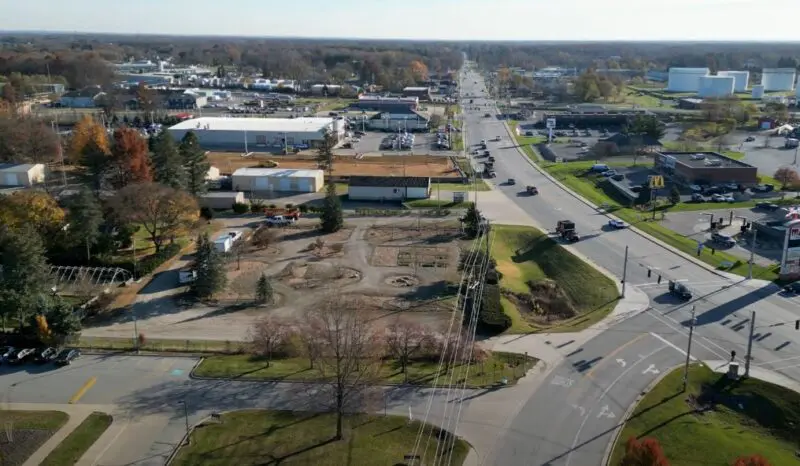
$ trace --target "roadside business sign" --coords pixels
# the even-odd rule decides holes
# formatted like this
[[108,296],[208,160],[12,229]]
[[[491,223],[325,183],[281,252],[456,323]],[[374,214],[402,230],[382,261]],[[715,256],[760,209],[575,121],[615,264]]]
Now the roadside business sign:
[[664,188],[664,180],[663,176],[657,175],[651,175],[649,178],[649,187],[652,189],[659,189]]
[[546,121],[546,128],[549,129],[554,129],[556,126],[556,119],[554,118],[548,118]]

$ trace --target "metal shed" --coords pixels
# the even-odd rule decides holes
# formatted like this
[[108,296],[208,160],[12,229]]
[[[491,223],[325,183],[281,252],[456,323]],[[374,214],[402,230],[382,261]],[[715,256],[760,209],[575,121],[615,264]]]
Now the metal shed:
[[225,210],[233,208],[234,204],[239,203],[245,203],[246,201],[245,196],[243,192],[237,192],[210,192],[199,196],[198,200],[200,207],[207,207],[211,209],[216,209]]
[[256,192],[312,193],[320,191],[324,184],[324,172],[320,170],[283,169],[275,168],[241,168],[232,173],[232,186],[235,191]]
[[427,199],[430,195],[431,180],[427,177],[357,176],[352,176],[349,181],[348,188],[348,200],[399,201],[413,199]]
[[45,164],[0,164],[0,186],[8,187],[21,186],[28,187],[45,181]]

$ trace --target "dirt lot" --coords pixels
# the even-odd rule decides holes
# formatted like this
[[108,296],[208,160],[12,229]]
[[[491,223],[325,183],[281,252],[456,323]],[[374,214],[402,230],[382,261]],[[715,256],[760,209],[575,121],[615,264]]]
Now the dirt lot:
[[[458,280],[459,227],[457,222],[437,220],[352,219],[346,228],[332,235],[321,235],[316,228],[316,221],[301,222],[297,228],[273,229],[273,240],[268,247],[257,249],[248,241],[240,254],[231,256],[227,265],[228,285],[213,303],[193,303],[189,297],[176,299],[168,306],[163,303],[149,315],[138,317],[138,330],[153,339],[245,340],[254,319],[269,313],[291,320],[302,319],[304,311],[323,305],[331,293],[348,294],[364,298],[378,325],[390,323],[400,316],[405,316],[432,329],[444,329],[448,325],[452,308],[453,287],[447,285]],[[263,274],[269,276],[276,300],[269,306],[253,305],[257,279]],[[118,322],[102,329],[103,336],[126,336],[130,334],[128,322]],[[93,329],[92,336],[99,336],[97,330]]]
[[[352,156],[335,156],[333,176],[379,175],[386,176],[404,176],[449,177],[458,178],[459,174],[455,166],[448,157],[434,156],[414,155],[410,156],[391,156],[365,157],[359,160]],[[248,167],[255,167],[269,160],[279,163],[277,167],[291,169],[316,169],[317,165],[313,155],[288,156],[259,154],[249,157],[242,157],[240,153],[208,152],[208,159],[212,166],[219,168],[222,173],[229,174],[239,168]]]

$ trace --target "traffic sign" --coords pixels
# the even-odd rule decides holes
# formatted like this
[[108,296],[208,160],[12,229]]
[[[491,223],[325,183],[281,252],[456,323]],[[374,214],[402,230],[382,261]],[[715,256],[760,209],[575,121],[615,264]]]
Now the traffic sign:
[[554,118],[548,118],[546,121],[546,128],[549,129],[554,129],[556,126],[556,119]]

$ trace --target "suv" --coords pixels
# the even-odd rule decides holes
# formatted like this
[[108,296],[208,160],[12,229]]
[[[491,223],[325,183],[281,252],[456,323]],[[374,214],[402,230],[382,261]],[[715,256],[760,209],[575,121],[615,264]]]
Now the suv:
[[728,247],[736,246],[736,241],[732,237],[728,235],[718,233],[714,232],[716,233],[712,233],[711,238],[713,242],[721,244]]

